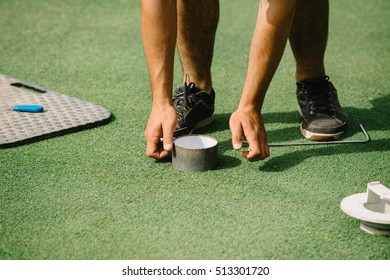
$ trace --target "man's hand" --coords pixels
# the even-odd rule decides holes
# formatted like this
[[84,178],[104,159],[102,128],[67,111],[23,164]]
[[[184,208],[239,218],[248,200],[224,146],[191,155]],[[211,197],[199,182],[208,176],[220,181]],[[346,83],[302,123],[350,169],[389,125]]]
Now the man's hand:
[[243,111],[239,109],[231,115],[230,122],[230,129],[232,133],[232,143],[235,150],[240,150],[242,147],[243,136],[245,136],[249,146],[247,150],[242,152],[242,154],[247,160],[252,162],[255,161],[262,160],[269,156],[269,150],[266,131],[262,119],[261,114],[257,110]]
[[[167,156],[172,149],[173,145],[173,136],[174,130],[176,126],[177,121],[177,117],[176,112],[173,106],[169,105],[161,107],[153,107],[151,112],[149,118],[145,132],[145,138],[147,143],[146,152],[146,156],[157,159],[161,159]],[[163,138],[163,142],[161,142],[161,138]]]

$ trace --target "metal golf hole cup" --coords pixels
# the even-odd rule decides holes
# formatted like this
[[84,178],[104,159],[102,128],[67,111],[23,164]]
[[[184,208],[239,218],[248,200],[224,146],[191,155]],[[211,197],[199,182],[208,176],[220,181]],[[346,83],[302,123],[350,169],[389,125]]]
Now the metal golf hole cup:
[[210,170],[217,168],[218,154],[218,141],[214,138],[208,136],[200,135],[188,135],[186,136],[178,137],[174,142],[174,146],[172,154],[172,164],[174,168],[185,171],[190,172],[198,172]]

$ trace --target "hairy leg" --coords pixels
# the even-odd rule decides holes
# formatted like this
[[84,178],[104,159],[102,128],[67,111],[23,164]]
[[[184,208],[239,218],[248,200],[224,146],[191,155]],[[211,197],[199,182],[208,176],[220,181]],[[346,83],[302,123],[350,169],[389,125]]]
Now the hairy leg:
[[178,49],[183,69],[183,81],[187,81],[194,82],[197,87],[210,93],[212,87],[211,70],[215,37],[219,18],[219,0],[179,0],[177,4],[178,22],[178,28],[177,41]]
[[325,75],[324,58],[327,43],[328,33],[328,28],[329,6],[328,0],[298,0],[292,25],[289,38],[290,43],[296,62],[296,80],[299,81],[310,78],[317,78]]
[[145,55],[151,82],[153,97],[153,101],[167,101],[171,102],[172,87],[173,79],[174,56],[177,32],[176,9],[176,0],[166,0],[154,1],[142,0],[142,37]]

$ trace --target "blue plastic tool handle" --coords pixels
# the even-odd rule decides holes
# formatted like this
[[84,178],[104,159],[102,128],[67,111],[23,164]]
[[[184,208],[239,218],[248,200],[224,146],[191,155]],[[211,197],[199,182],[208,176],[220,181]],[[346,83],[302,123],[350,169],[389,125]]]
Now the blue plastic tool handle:
[[13,108],[14,111],[23,112],[28,112],[35,113],[42,112],[44,111],[44,107],[40,105],[17,105],[13,106]]

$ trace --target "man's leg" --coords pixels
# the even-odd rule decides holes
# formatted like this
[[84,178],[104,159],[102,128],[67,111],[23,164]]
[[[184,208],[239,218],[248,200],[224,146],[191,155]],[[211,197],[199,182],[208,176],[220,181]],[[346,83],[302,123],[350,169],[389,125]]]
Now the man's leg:
[[289,38],[290,43],[296,62],[296,80],[301,81],[306,79],[323,77],[325,75],[324,60],[324,56],[326,48],[328,35],[328,21],[329,9],[328,0],[298,0],[297,2],[294,19],[292,25]]
[[298,0],[294,18],[289,38],[291,47],[296,61],[296,65],[297,97],[301,115],[303,120],[300,128],[301,132],[305,138],[318,141],[338,139],[344,132],[347,124],[347,117],[340,105],[336,90],[325,74],[324,57],[327,43],[328,31],[329,5],[328,0]]
[[177,4],[178,14],[178,26],[177,43],[183,70],[183,81],[193,82],[199,88],[209,93],[212,87],[211,70],[215,37],[219,18],[219,0],[179,0]]
[[214,107],[215,93],[212,87],[211,68],[216,30],[219,18],[219,0],[178,0],[177,7],[178,20],[177,43],[183,70],[183,81],[184,85],[176,89],[173,97],[174,101],[174,105],[178,117],[174,135],[178,136],[192,133],[196,129],[203,127],[211,123],[213,119]]

